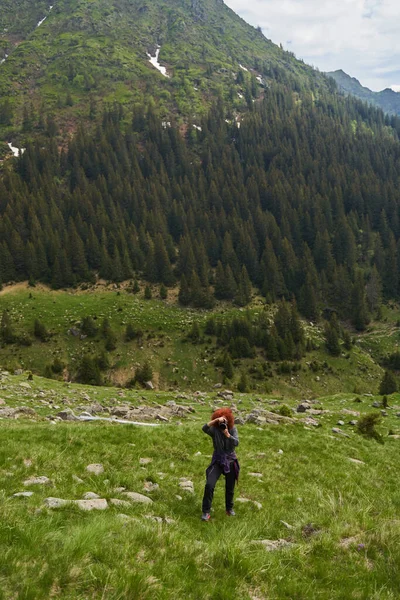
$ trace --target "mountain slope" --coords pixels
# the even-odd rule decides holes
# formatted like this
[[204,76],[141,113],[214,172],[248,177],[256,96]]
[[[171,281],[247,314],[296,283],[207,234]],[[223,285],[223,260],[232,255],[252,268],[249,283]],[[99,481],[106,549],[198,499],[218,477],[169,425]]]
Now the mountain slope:
[[[43,104],[62,114],[78,116],[86,112],[91,99],[93,105],[101,101],[138,102],[153,97],[166,115],[173,111],[181,117],[203,113],[215,95],[230,96],[234,105],[245,105],[243,79],[248,80],[247,85],[265,85],[264,78],[275,77],[279,71],[297,78],[300,86],[325,85],[323,77],[265,38],[262,33],[244,22],[220,0],[104,0],[55,0],[52,9],[40,0],[29,2],[18,0],[0,8],[0,24],[4,25],[2,40],[3,62],[0,66],[0,92],[3,99],[8,97],[15,109],[13,123],[23,120],[20,108],[28,99],[36,109]],[[150,55],[155,58],[158,45],[160,49],[158,60],[167,70],[166,77],[150,63]]]
[[355,78],[351,77],[342,70],[338,70],[333,72],[328,72],[327,75],[335,80],[341,90],[371,104],[380,108],[386,113],[392,115],[400,115],[400,94],[388,88],[379,92],[375,92],[366,87],[362,86],[360,82]]

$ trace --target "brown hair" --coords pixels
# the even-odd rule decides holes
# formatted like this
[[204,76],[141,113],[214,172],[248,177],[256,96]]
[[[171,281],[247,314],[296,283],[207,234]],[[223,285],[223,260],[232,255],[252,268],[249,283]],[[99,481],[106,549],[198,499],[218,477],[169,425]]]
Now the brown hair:
[[[220,408],[213,412],[211,419],[212,420],[216,419],[220,417],[225,417],[227,421],[228,425],[228,429],[232,429],[234,425],[234,416],[230,408],[226,407],[222,408]],[[218,426],[216,423],[214,426]]]

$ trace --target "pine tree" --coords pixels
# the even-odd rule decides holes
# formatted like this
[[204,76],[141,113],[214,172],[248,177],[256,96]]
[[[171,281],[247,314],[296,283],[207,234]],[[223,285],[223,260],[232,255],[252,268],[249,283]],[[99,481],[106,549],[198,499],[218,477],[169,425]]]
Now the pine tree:
[[379,395],[389,395],[396,392],[398,386],[395,378],[393,374],[389,371],[385,371],[380,384],[379,391]]

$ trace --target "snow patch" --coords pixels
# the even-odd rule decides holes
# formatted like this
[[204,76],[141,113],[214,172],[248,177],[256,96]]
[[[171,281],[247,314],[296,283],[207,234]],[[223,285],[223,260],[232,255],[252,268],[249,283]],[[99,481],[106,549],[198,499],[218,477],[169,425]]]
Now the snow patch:
[[24,153],[25,149],[23,148],[18,148],[13,146],[11,142],[10,142],[7,144],[10,149],[12,152],[14,157],[18,157],[21,153],[21,155]]
[[155,56],[152,57],[148,52],[147,55],[149,58],[150,63],[166,77],[171,77],[167,74],[167,70],[166,67],[160,65],[158,61],[160,51],[160,47],[158,46],[156,50]]
[[247,72],[248,72],[248,68],[245,67],[239,63],[239,67],[243,70]]
[[400,85],[392,85],[390,89],[397,93],[400,92]]
[[199,126],[195,124],[193,124],[193,127],[199,131],[202,131],[202,128]]

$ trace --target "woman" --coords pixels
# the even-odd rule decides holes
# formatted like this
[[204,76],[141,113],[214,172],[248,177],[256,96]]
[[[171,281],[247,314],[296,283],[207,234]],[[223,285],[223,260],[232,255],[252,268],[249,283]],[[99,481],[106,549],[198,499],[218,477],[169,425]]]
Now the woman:
[[239,443],[237,430],[234,424],[234,417],[230,408],[220,408],[212,414],[211,421],[203,426],[203,431],[212,437],[213,441],[214,451],[211,463],[206,471],[206,482],[202,505],[202,514],[201,518],[204,522],[209,520],[215,486],[222,473],[225,477],[225,498],[226,514],[229,516],[234,516],[233,503],[234,487],[239,475],[239,464],[234,449]]

